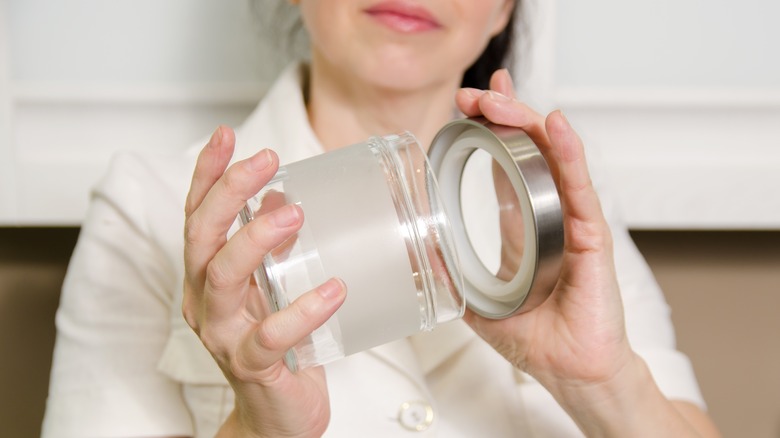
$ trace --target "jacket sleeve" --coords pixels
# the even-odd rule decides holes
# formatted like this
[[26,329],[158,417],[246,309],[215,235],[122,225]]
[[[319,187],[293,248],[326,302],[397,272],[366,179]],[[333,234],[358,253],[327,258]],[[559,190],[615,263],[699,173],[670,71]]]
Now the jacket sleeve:
[[183,221],[181,208],[158,204],[161,189],[151,168],[133,156],[125,155],[114,159],[107,175],[92,194],[91,204],[67,273],[56,318],[57,333],[48,399],[42,433],[43,437],[95,436],[192,435],[192,421],[182,397],[181,386],[157,370],[157,364],[169,333],[171,309],[175,305],[173,291],[178,287],[176,269],[160,244],[153,239],[146,209],[171,209],[166,215],[173,221]]
[[706,410],[691,363],[685,354],[677,350],[675,333],[671,317],[671,311],[660,288],[655,279],[653,273],[631,238],[627,227],[621,218],[612,196],[604,190],[603,186],[598,186],[604,212],[613,234],[615,261],[624,309],[627,334],[633,349],[644,359],[661,391],[670,399],[689,401]]

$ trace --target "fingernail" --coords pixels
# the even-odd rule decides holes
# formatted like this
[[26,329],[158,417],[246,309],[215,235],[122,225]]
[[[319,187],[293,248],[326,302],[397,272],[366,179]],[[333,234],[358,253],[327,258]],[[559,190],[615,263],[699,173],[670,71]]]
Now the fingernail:
[[274,211],[271,215],[270,219],[273,224],[278,227],[288,227],[294,224],[299,220],[300,214],[298,207],[292,204],[290,204],[285,206]]
[[212,135],[208,143],[209,147],[215,147],[219,144],[221,143],[223,135],[222,132],[221,126],[218,126]]
[[504,69],[501,69],[508,86],[512,87],[514,86],[513,81],[511,74],[507,68],[502,68]]
[[252,169],[257,172],[264,170],[270,166],[273,160],[270,150],[266,149],[263,149],[250,158],[249,163]]
[[319,287],[318,291],[323,299],[329,300],[333,299],[340,295],[345,286],[341,280],[334,278],[332,278],[326,282]]
[[500,93],[490,90],[491,91],[487,91],[487,93],[488,97],[492,100],[501,101],[507,101],[511,100],[510,98]]
[[557,111],[559,114],[565,126],[570,128],[571,127],[570,123],[568,119],[562,111],[563,110],[558,109]]
[[464,88],[464,90],[469,97],[474,98],[479,98],[483,93],[484,95],[485,91],[474,88]]

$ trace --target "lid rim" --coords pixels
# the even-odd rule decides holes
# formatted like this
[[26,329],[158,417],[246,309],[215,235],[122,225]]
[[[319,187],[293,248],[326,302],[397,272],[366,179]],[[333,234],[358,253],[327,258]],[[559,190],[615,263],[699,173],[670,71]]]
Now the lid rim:
[[[472,271],[470,267],[463,269],[464,293],[467,306],[476,313],[491,319],[500,319],[531,310],[544,302],[551,293],[560,273],[563,250],[563,221],[559,196],[548,165],[538,148],[522,129],[494,124],[482,117],[452,121],[437,133],[428,151],[428,158],[442,190],[450,193],[450,205],[446,205],[453,224],[462,220],[460,208],[453,210],[452,205],[460,206],[459,196],[455,196],[453,190],[460,191],[460,182],[469,154],[478,149],[486,150],[505,169],[523,209],[523,216],[532,219],[524,224],[526,228],[523,255],[521,265],[516,274],[507,284],[520,287],[510,300],[499,300],[476,287],[465,271]],[[491,143],[488,147],[470,146],[453,148],[454,143],[474,129]],[[459,258],[462,262],[472,256],[461,253]],[[447,154],[460,154],[456,160]],[[469,252],[473,252],[471,244],[467,242]]]

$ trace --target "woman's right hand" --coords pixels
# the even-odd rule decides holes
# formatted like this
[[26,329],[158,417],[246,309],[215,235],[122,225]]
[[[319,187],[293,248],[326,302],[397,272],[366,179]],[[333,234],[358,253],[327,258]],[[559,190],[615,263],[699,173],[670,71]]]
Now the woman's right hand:
[[330,417],[328,393],[323,368],[317,367],[291,373],[282,360],[286,352],[323,323],[341,306],[347,291],[341,281],[334,279],[303,295],[282,311],[268,315],[253,274],[267,253],[299,230],[303,222],[303,213],[297,205],[286,205],[269,212],[263,212],[227,240],[227,233],[248,198],[256,194],[275,174],[279,166],[277,154],[267,149],[228,167],[235,145],[235,135],[229,127],[220,126],[198,157],[185,207],[185,271],[183,313],[186,320],[215,359],[236,394],[235,408],[220,432],[220,436],[319,436],[325,431]]

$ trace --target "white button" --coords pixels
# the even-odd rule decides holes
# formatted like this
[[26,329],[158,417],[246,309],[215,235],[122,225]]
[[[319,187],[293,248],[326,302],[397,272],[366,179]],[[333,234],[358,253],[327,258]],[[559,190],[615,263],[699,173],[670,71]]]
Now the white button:
[[434,412],[432,407],[429,403],[422,401],[409,401],[403,403],[400,407],[398,415],[398,422],[405,428],[412,431],[424,431],[433,423],[434,417]]

